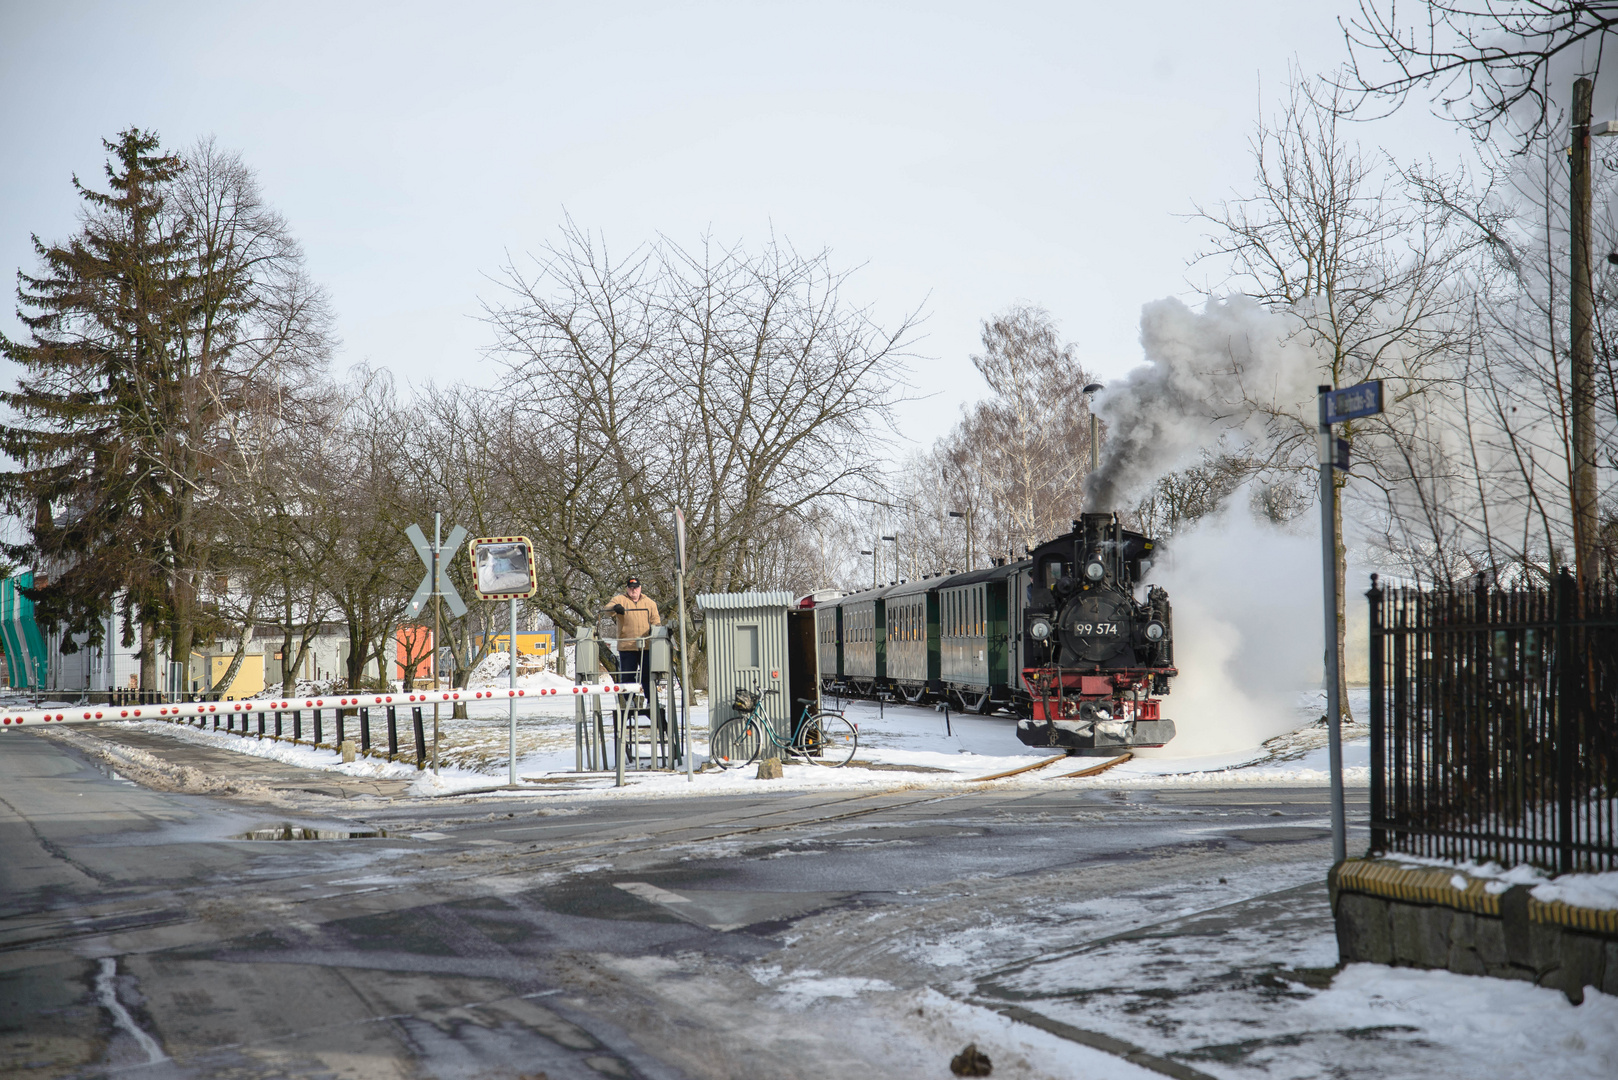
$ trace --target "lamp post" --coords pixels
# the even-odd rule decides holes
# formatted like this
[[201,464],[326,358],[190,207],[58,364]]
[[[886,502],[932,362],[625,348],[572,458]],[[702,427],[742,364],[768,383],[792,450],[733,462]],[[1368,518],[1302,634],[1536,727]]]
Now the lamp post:
[[972,512],[969,508],[966,512],[947,511],[949,517],[959,519],[964,518],[966,529],[966,570],[971,571],[973,563],[973,541]]
[[873,558],[873,588],[877,587],[879,574],[878,567],[878,554],[876,550],[868,550],[862,549],[860,555],[871,555]]
[[900,575],[900,565],[898,541],[897,533],[892,535],[886,535],[879,537],[883,541],[891,541],[894,545],[894,571],[896,580]]
[[1093,394],[1105,388],[1101,383],[1091,383],[1082,388],[1082,392],[1086,397],[1090,428],[1090,469],[1092,473],[1097,471],[1099,462],[1099,438],[1098,419],[1093,408]]

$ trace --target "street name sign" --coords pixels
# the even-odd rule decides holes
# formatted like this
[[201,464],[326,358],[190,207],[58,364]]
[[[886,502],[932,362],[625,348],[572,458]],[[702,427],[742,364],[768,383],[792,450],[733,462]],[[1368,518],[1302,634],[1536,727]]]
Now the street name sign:
[[1377,414],[1383,412],[1383,381],[1375,380],[1350,387],[1329,391],[1321,395],[1323,423],[1329,425]]

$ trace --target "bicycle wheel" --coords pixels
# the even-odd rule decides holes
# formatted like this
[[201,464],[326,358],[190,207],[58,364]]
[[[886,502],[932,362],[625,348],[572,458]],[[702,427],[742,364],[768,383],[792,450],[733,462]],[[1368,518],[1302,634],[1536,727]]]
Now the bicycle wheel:
[[710,741],[710,760],[723,769],[739,768],[753,763],[758,757],[762,749],[764,737],[759,725],[749,716],[737,716],[723,723],[714,733]]
[[858,736],[856,727],[841,714],[827,712],[811,716],[802,726],[794,749],[812,763],[826,767],[841,767],[854,757],[857,747]]

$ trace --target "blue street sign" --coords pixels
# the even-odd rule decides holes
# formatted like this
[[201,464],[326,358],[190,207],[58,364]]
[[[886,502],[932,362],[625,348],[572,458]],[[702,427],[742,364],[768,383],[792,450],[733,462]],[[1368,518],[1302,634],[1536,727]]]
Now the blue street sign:
[[1322,415],[1321,422],[1328,425],[1377,414],[1383,411],[1382,381],[1378,380],[1324,393],[1320,397]]

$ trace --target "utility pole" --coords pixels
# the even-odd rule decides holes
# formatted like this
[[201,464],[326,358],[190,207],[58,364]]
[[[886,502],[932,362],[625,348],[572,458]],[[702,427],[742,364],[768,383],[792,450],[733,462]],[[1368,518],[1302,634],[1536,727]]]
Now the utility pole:
[[877,587],[879,578],[878,559],[878,550],[880,545],[878,544],[871,550],[862,549],[860,554],[873,556],[873,588]]
[[1582,78],[1574,82],[1572,119],[1570,217],[1571,234],[1570,317],[1571,370],[1570,389],[1572,457],[1571,486],[1576,577],[1582,589],[1596,578],[1597,487],[1593,415],[1594,405],[1593,308],[1590,251],[1591,211],[1591,183],[1590,174],[1592,81]]
[[894,573],[896,581],[901,576],[899,546],[898,543],[898,535],[896,533],[892,535],[885,535],[880,538],[883,541],[890,541],[894,543],[894,550],[895,554],[894,563]]

